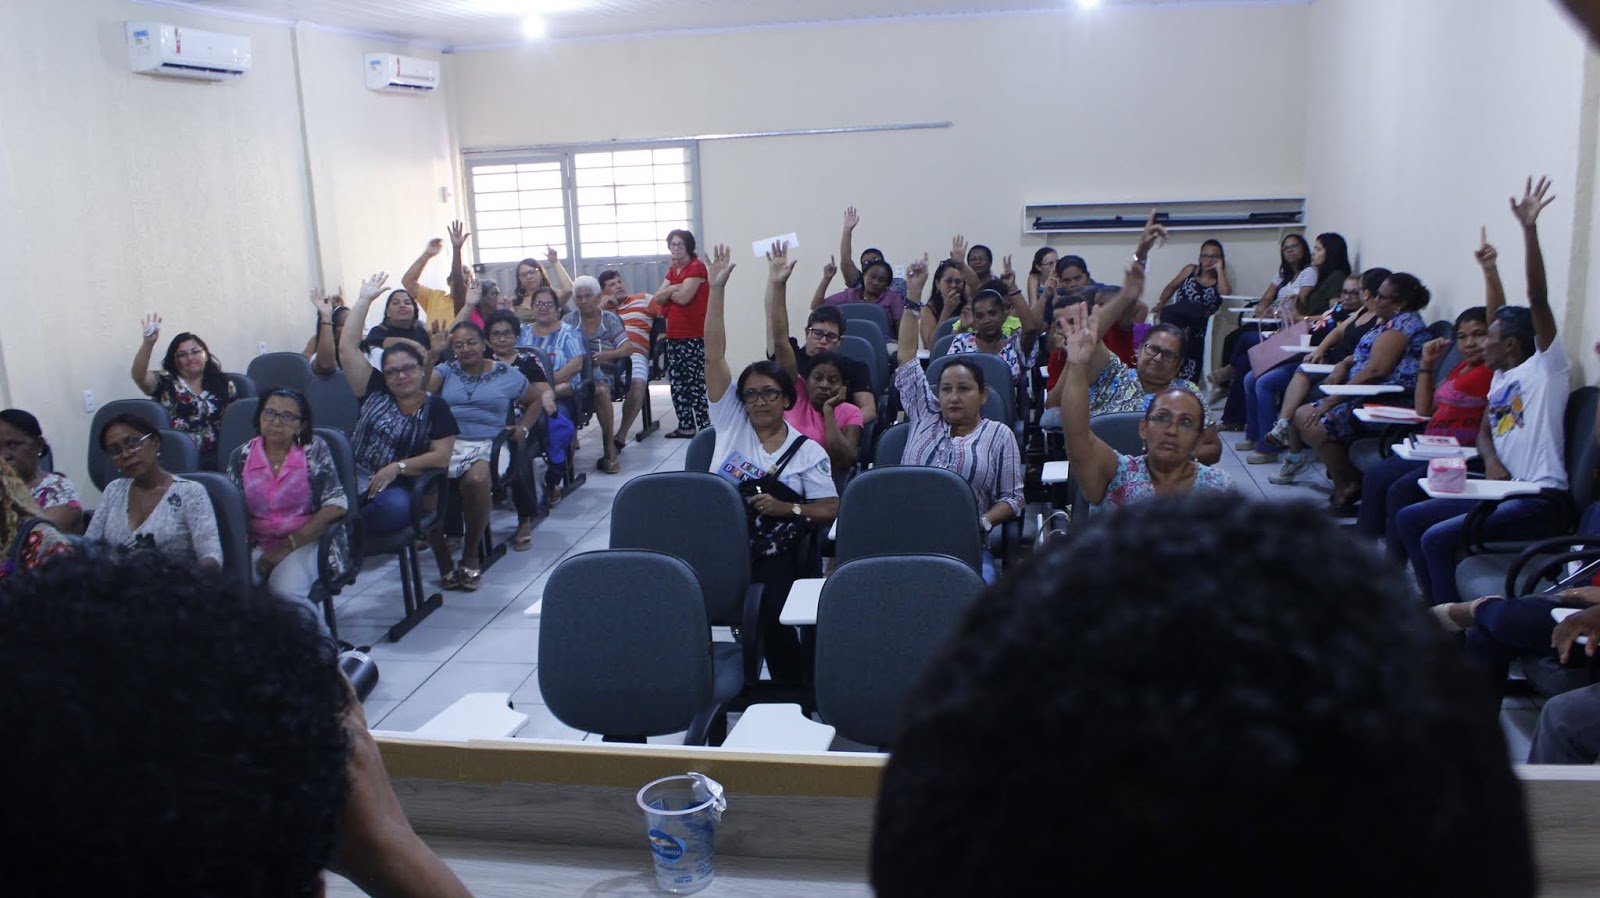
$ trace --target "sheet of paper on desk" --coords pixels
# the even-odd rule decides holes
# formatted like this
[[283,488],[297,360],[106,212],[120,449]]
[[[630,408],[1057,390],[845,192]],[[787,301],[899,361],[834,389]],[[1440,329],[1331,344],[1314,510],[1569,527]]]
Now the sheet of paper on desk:
[[774,243],[784,243],[791,254],[795,252],[800,246],[797,234],[791,233],[754,241],[752,245],[753,254],[759,259],[765,259]]

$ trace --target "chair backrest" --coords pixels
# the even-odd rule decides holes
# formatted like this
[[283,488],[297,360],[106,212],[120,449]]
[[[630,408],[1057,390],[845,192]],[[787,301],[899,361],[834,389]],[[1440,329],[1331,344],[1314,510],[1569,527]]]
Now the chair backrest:
[[942,337],[954,334],[954,330],[960,320],[959,316],[954,316],[940,323],[936,328],[934,333],[934,337],[936,341]]
[[998,395],[1003,410],[999,416],[984,415],[1007,424],[1014,423],[1017,419],[1015,404],[1015,386],[1009,366],[1000,356],[989,353],[944,354],[930,361],[926,372],[931,386],[937,393],[939,378],[943,371],[958,359],[976,364],[983,373],[986,387]]
[[313,421],[317,428],[327,427],[348,434],[352,433],[359,416],[359,404],[342,371],[337,371],[326,375],[313,374],[305,390]]
[[837,305],[845,321],[845,333],[867,336],[856,329],[855,325],[859,322],[867,322],[876,326],[879,332],[879,342],[884,343],[883,336],[889,333],[892,325],[887,311],[876,303],[854,302]]
[[933,658],[956,631],[965,612],[986,587],[981,577],[963,562],[940,554],[858,558],[842,565],[829,576],[822,589],[817,612],[815,683],[816,707],[822,718],[845,738],[866,745],[887,746],[895,735],[904,699]]
[[839,355],[858,361],[866,367],[869,373],[872,392],[875,397],[881,397],[888,386],[889,377],[887,357],[884,345],[859,336],[847,335],[841,338],[837,351]]
[[253,572],[248,541],[248,518],[244,498],[232,481],[225,475],[214,472],[194,472],[183,475],[187,479],[200,483],[205,489],[211,501],[216,519],[223,553],[223,574],[241,588],[248,588],[252,582]]
[[714,427],[707,427],[699,430],[690,441],[686,449],[685,458],[685,471],[696,472],[709,472],[713,463],[713,456],[716,435]]
[[654,551],[605,550],[575,555],[558,564],[545,585],[538,638],[538,682],[543,701],[555,717],[574,729],[613,736],[659,736],[688,729],[695,716],[713,703],[713,672],[707,616],[696,574],[680,559]]
[[120,476],[111,460],[104,452],[100,443],[100,434],[107,421],[124,414],[133,414],[148,422],[157,430],[169,429],[172,425],[170,416],[165,407],[151,399],[124,399],[107,402],[96,411],[90,425],[87,453],[87,466],[90,478],[97,489],[103,490],[108,483]]
[[225,375],[235,386],[236,398],[248,398],[260,396],[256,385],[247,375],[235,373],[229,373]]
[[360,503],[357,474],[352,445],[348,436],[343,432],[333,428],[318,426],[312,432],[324,441],[328,447],[346,497],[347,505],[347,519],[351,525],[347,530],[347,536],[350,542],[349,567],[342,580],[347,583],[354,582],[360,568],[363,555],[365,539],[359,511]]
[[879,435],[874,452],[874,464],[881,466],[901,465],[905,447],[910,431],[910,425],[907,421],[889,427]]
[[975,571],[981,571],[982,556],[977,501],[970,485],[960,476],[945,469],[912,465],[897,465],[873,468],[852,480],[842,496],[837,524],[836,561],[840,564],[860,557],[925,553],[949,555],[967,564]]
[[[741,625],[746,590],[750,583],[749,533],[744,501],[732,483],[716,474],[688,471],[651,473],[632,479],[618,488],[611,512],[610,548],[661,552],[685,561],[700,581],[709,620],[713,626]],[[976,511],[971,518],[976,529]]]
[[1443,382],[1447,374],[1458,364],[1462,361],[1462,355],[1459,343],[1452,341],[1448,350],[1439,360],[1434,367],[1434,383],[1438,384]]
[[162,468],[172,474],[187,474],[201,470],[201,463],[198,445],[191,436],[183,432],[164,428],[160,433],[160,460]]
[[1569,397],[1565,413],[1565,460],[1568,474],[1569,490],[1578,509],[1584,509],[1600,495],[1600,484],[1596,483],[1600,475],[1600,447],[1596,446],[1595,434],[1597,407],[1600,402],[1600,388],[1586,386],[1574,391]]
[[941,336],[936,336],[934,343],[930,350],[930,362],[941,358],[948,354],[949,348],[955,338],[954,334],[947,333]]
[[1141,455],[1144,450],[1144,442],[1139,433],[1139,425],[1144,418],[1144,412],[1117,412],[1090,417],[1090,428],[1093,433],[1119,453],[1126,455]]
[[312,376],[310,361],[300,353],[288,352],[274,352],[260,355],[250,361],[246,374],[261,394],[279,388],[287,388],[305,392]]
[[1440,319],[1433,322],[1428,326],[1428,330],[1433,338],[1452,338],[1454,333],[1454,327],[1453,322],[1445,319]]
[[256,435],[255,418],[260,401],[258,398],[241,398],[236,400],[225,409],[220,423],[217,444],[218,470],[225,471],[230,458],[235,449]]
[[875,349],[876,366],[884,372],[886,383],[889,366],[886,336],[888,332],[871,319],[859,319],[846,322],[845,337],[858,337],[867,341],[868,345]]

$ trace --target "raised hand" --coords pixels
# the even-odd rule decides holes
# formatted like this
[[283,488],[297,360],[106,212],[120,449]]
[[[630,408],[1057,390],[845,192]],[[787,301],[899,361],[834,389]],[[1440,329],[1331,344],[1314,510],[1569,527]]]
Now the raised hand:
[[424,255],[430,258],[438,255],[442,250],[443,246],[443,242],[441,238],[433,238],[428,243],[424,251]]
[[479,306],[482,300],[482,285],[474,280],[471,280],[469,275],[469,282],[467,287],[464,301],[466,306],[475,308]]
[[1150,249],[1159,243],[1165,242],[1168,236],[1166,228],[1157,222],[1157,212],[1153,208],[1141,234],[1140,240],[1135,255],[1143,259]]
[[1060,288],[1060,283],[1058,278],[1053,273],[1044,280],[1043,285],[1045,296],[1054,296]]
[[856,209],[853,205],[845,210],[843,221],[843,226],[846,231],[853,231],[859,223],[860,219]]
[[965,264],[967,253],[968,244],[963,235],[957,234],[952,239],[950,258],[960,263]]
[[316,288],[312,288],[309,295],[310,301],[316,309],[320,317],[324,320],[331,320],[333,309],[332,297],[326,295]]
[[776,241],[771,244],[770,250],[766,255],[769,266],[769,282],[773,284],[782,284],[787,282],[798,260],[788,260],[788,243],[781,241]]
[[929,277],[929,257],[925,252],[921,259],[913,261],[906,270],[906,281],[913,297],[919,296]]
[[1134,290],[1136,296],[1142,294],[1145,284],[1146,278],[1145,265],[1130,262],[1125,270],[1123,289],[1124,295],[1130,290]]
[[1497,260],[1497,249],[1487,242],[1486,227],[1480,226],[1480,247],[1474,251],[1474,255],[1480,266],[1486,269],[1495,267]]
[[1091,362],[1098,342],[1098,324],[1101,308],[1095,305],[1086,316],[1064,316],[1060,319],[1064,344],[1067,354],[1067,362],[1071,365],[1086,365]]
[[549,265],[554,266],[559,264],[559,254],[557,250],[551,246],[547,246],[546,258]]
[[830,283],[837,273],[838,269],[836,262],[835,257],[830,255],[829,262],[824,266],[823,273],[823,279],[824,283]]
[[144,343],[153,345],[158,340],[162,320],[159,315],[151,314],[144,317],[141,323]]
[[449,235],[453,246],[458,249],[463,246],[470,234],[470,232],[465,231],[464,224],[458,220],[452,223],[449,229]]
[[436,356],[448,346],[450,335],[448,330],[442,322],[435,320],[430,322],[430,349]]
[[1016,276],[1013,268],[1011,255],[1008,254],[1003,257],[1003,264],[1001,280],[1007,285],[1008,289],[1016,289]]
[[1510,198],[1511,211],[1525,229],[1534,227],[1541,211],[1555,200],[1555,195],[1547,196],[1551,183],[1548,177],[1541,177],[1536,185],[1530,176],[1526,183],[1523,196],[1520,201],[1514,197]]
[[718,244],[713,248],[712,261],[708,267],[709,283],[712,287],[724,287],[736,265],[732,260],[732,253],[731,248],[723,244]]
[[382,290],[384,285],[387,281],[388,276],[386,272],[378,272],[361,282],[358,296],[360,300],[365,301],[375,298]]
[[1447,352],[1453,341],[1447,338],[1437,338],[1426,342],[1422,350],[1421,363],[1425,368],[1432,368]]

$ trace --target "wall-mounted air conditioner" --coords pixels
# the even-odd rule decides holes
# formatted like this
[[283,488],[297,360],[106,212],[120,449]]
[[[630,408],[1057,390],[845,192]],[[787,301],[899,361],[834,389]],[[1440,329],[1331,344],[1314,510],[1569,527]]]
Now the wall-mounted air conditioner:
[[214,81],[228,80],[240,77],[251,67],[251,45],[248,36],[217,33],[153,22],[127,22],[126,27],[132,71],[152,75]]
[[373,53],[365,55],[366,85],[368,89],[381,92],[423,94],[433,91],[438,87],[441,66],[434,61],[390,54]]

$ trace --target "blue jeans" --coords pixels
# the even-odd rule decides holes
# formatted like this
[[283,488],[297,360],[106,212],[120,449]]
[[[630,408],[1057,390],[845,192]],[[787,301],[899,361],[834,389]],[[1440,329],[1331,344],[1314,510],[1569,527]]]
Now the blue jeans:
[[1298,364],[1285,364],[1271,369],[1259,377],[1253,371],[1245,376],[1246,438],[1256,442],[1258,451],[1275,451],[1272,447],[1265,445],[1262,440],[1276,422],[1281,396],[1288,386],[1298,368]]
[[[1466,516],[1477,502],[1469,499],[1430,499],[1401,508],[1395,515],[1386,537],[1390,553],[1410,561],[1423,597],[1429,605],[1461,601],[1456,587],[1454,574]],[[1532,539],[1549,535],[1548,504],[1526,499],[1510,499],[1500,503],[1488,519],[1488,532],[1498,539]]]
[[1402,459],[1398,456],[1390,456],[1369,467],[1363,474],[1362,498],[1356,523],[1357,531],[1371,537],[1382,537],[1392,526],[1395,514],[1404,507],[1424,500],[1428,497],[1415,482],[1426,475],[1427,463]]
[[385,488],[361,507],[360,512],[368,532],[376,534],[392,533],[410,526],[411,512],[410,478],[400,478],[402,482]]
[[1557,600],[1540,597],[1519,598],[1492,598],[1478,604],[1474,613],[1474,627],[1465,633],[1465,646],[1469,655],[1484,664],[1490,671],[1493,684],[1504,683],[1511,661],[1523,655],[1542,653],[1555,654],[1550,642],[1556,623],[1550,612],[1562,604]]
[[1259,330],[1252,328],[1240,332],[1235,344],[1232,356],[1229,360],[1234,372],[1222,417],[1223,422],[1236,424],[1243,421],[1245,417],[1246,376],[1251,370],[1248,352],[1265,338]]

